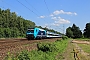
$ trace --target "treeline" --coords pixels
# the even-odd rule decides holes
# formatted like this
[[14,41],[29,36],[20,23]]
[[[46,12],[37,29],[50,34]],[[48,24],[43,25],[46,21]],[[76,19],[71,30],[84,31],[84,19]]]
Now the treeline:
[[72,27],[68,27],[66,30],[66,36],[68,36],[70,38],[90,38],[90,23],[86,23],[85,29],[83,30],[83,34],[79,27],[77,27],[74,23]]
[[6,38],[15,37],[25,37],[25,34],[28,27],[35,27],[35,23],[29,20],[26,20],[20,16],[17,16],[15,12],[10,12],[10,9],[4,10],[0,9],[0,38],[4,38],[8,37]]
[[47,31],[53,32],[59,34],[63,34],[59,32],[52,29],[48,29],[47,27],[44,28],[40,26],[36,26],[39,28],[43,29]]
[[29,20],[27,20],[20,16],[16,16],[18,15],[14,12],[11,12],[10,9],[2,10],[0,7],[0,38],[13,38],[22,37],[26,37],[26,32],[28,28],[33,27],[38,27],[46,30],[49,31],[57,33],[61,34],[59,33],[61,32],[54,31],[56,30],[45,28],[40,27],[42,26],[35,26],[37,25],[33,22]]

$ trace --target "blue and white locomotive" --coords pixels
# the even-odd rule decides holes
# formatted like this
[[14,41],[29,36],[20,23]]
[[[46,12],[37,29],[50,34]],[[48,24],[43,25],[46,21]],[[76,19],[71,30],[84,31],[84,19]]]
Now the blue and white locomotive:
[[26,33],[26,37],[28,40],[33,39],[37,39],[48,38],[52,38],[61,37],[61,35],[59,34],[54,33],[46,31],[46,30],[38,28],[28,28],[27,32]]
[[46,30],[45,30],[38,28],[29,28],[26,33],[26,37],[29,39],[39,39],[46,38]]

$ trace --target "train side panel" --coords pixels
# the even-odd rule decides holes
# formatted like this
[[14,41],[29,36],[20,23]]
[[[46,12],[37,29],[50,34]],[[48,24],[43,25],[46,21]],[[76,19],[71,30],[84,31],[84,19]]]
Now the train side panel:
[[38,28],[32,28],[28,29],[28,30],[26,34],[27,38],[28,39],[39,39],[46,38],[46,31],[42,29]]
[[36,38],[39,39],[46,38],[46,31],[42,29],[37,28],[36,32],[37,32]]
[[27,39],[36,39],[49,38],[60,38],[61,36],[62,35],[51,32],[38,28],[32,28],[28,29],[28,30],[26,34]]

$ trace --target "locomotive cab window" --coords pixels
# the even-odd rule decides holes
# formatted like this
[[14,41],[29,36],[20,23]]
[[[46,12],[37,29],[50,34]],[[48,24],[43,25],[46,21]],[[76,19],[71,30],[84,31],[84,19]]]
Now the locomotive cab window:
[[28,31],[26,32],[30,33],[34,33],[34,29],[28,29]]

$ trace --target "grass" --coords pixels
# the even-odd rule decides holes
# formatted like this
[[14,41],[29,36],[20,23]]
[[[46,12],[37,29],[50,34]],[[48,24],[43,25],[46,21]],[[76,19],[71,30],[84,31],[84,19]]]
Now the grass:
[[[24,51],[20,52],[17,56],[13,57],[15,56],[8,56],[5,58],[12,60],[27,60],[25,59],[30,60],[60,60],[64,59],[63,56],[64,55],[62,55],[66,48],[68,43],[68,42],[67,38],[66,40],[58,40],[54,42],[50,43],[52,42],[48,43],[50,42],[46,43],[47,42],[43,43],[44,42],[40,43],[40,44],[39,48],[41,48],[37,50],[33,50],[29,52],[30,51]],[[38,42],[38,44],[39,44],[39,43]],[[27,46],[27,45],[26,44],[26,46]],[[41,50],[40,51],[40,49],[41,49]],[[44,51],[44,49],[45,49],[45,50]]]
[[90,53],[90,45],[86,44],[78,44],[86,53]]
[[90,45],[86,44],[78,44],[78,47],[79,45],[84,52],[85,54],[86,55],[79,53],[79,55],[81,59],[82,60],[90,60],[90,54],[89,56],[90,52]]
[[75,40],[86,41],[90,41],[90,39],[88,38],[76,38],[78,39],[73,39]]

